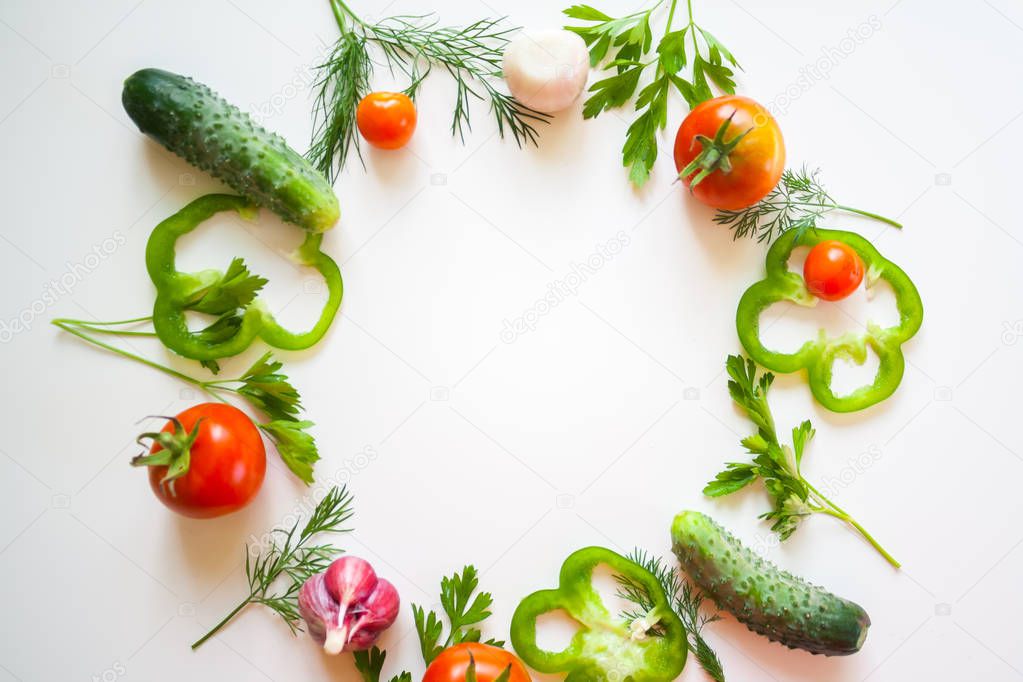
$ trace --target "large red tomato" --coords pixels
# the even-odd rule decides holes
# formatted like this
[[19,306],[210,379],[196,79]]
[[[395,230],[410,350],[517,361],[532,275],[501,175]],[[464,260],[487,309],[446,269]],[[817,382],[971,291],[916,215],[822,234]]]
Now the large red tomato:
[[[192,518],[212,518],[236,511],[250,502],[262,485],[266,469],[265,449],[258,429],[244,412],[230,405],[219,403],[203,403],[187,409],[165,425],[160,434],[145,434],[139,439],[148,438],[154,442],[148,456],[138,456],[132,464],[149,467],[150,486],[160,501],[175,512]],[[165,481],[169,471],[179,476]]]
[[751,206],[766,196],[777,184],[784,170],[785,150],[781,131],[771,114],[762,106],[750,98],[732,95],[711,99],[696,106],[683,121],[677,132],[674,149],[674,159],[682,181],[701,202],[718,209],[737,210]]
[[521,661],[511,653],[499,647],[478,643],[464,643],[450,647],[439,654],[429,666],[422,682],[465,682],[467,670],[470,664],[470,654],[475,664],[477,682],[493,682],[511,665],[508,682],[531,682],[530,675]]

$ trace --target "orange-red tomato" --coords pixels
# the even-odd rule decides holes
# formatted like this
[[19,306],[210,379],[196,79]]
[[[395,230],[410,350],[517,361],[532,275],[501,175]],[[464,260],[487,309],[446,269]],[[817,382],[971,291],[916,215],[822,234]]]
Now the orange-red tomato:
[[357,108],[356,117],[359,130],[365,140],[375,147],[391,150],[401,148],[409,141],[416,127],[417,115],[415,106],[411,99],[403,93],[385,92],[375,92],[367,95],[360,102]]
[[[265,448],[258,429],[244,412],[230,405],[219,403],[202,403],[180,413],[177,417],[186,433],[191,433],[201,418],[197,436],[190,448],[189,468],[186,474],[165,484],[160,484],[167,471],[167,466],[149,466],[149,480],[153,491],[163,504],[177,513],[194,518],[211,518],[224,515],[240,509],[250,502],[262,485],[266,469]],[[161,431],[173,433],[173,423],[169,421]],[[149,453],[159,452],[163,448],[155,443]]]
[[822,300],[835,301],[847,297],[857,289],[864,277],[864,263],[855,250],[845,243],[834,240],[819,242],[809,251],[804,266],[804,278],[808,291]]
[[[722,125],[732,116],[725,139],[726,143],[749,130],[728,156],[731,166],[731,170],[718,169],[703,178],[692,190],[695,198],[716,209],[738,210],[752,205],[764,198],[777,184],[784,170],[785,150],[781,131],[775,120],[763,106],[750,98],[727,94],[696,105],[684,120],[678,130],[674,147],[674,158],[679,174],[703,151],[703,145],[697,136],[713,139]],[[688,189],[697,172],[693,172],[682,179]]]
[[422,682],[464,682],[470,662],[470,652],[475,663],[477,682],[494,682],[510,664],[511,668],[508,682],[531,682],[530,676],[522,662],[510,652],[498,647],[477,643],[462,643],[446,649],[433,660],[426,672]]

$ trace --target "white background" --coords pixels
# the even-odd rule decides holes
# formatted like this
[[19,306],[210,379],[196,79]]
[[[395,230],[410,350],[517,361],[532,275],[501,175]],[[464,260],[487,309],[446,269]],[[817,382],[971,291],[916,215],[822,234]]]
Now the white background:
[[[710,513],[781,565],[865,606],[874,622],[862,653],[841,660],[815,657],[768,643],[729,618],[707,629],[731,680],[1012,680],[1023,676],[1021,511],[1018,382],[1023,361],[1023,229],[1018,225],[1018,151],[1023,139],[1023,96],[1015,77],[1023,55],[1023,11],[1017,3],[885,0],[822,4],[801,0],[697,2],[698,20],[731,47],[744,66],[739,90],[777,108],[792,165],[819,166],[837,199],[902,219],[904,231],[833,215],[827,224],[860,230],[916,280],[928,309],[922,332],[906,346],[907,374],[895,397],[858,415],[833,415],[815,405],[801,376],[780,377],[771,397],[782,430],[809,416],[819,430],[804,467],[905,563],[898,573],[834,520],[814,517],[780,548],[756,517],[768,504],[759,488],[716,503],[699,492],[725,461],[744,459],[737,441],[751,426],[729,403],[722,371],[726,355],[739,350],[732,317],[741,291],[762,275],[763,245],[735,241],[673,183],[670,142],[683,111],[675,105],[653,179],[641,192],[630,189],[619,161],[629,109],[584,122],[577,106],[543,129],[540,148],[521,150],[499,137],[482,106],[464,146],[449,136],[452,85],[436,76],[422,90],[419,129],[409,149],[352,162],[337,183],[344,218],[324,242],[344,271],[346,291],[341,317],[317,349],[285,358],[317,429],[320,481],[354,470],[355,532],[338,541],[396,583],[405,602],[434,604],[440,577],[472,561],[497,601],[488,634],[504,637],[513,607],[526,592],[553,584],[564,556],[587,543],[667,553],[670,518],[685,507]],[[274,614],[252,607],[196,654],[187,647],[242,596],[244,541],[287,519],[309,493],[273,458],[264,489],[250,509],[204,523],[175,517],[153,499],[144,473],[128,466],[140,417],[176,413],[201,397],[175,381],[80,344],[45,323],[56,315],[111,320],[145,313],[153,300],[142,254],[150,227],[191,199],[222,187],[138,134],[120,107],[120,83],[137,68],[156,66],[196,76],[247,110],[273,104],[264,123],[304,150],[310,133],[309,68],[336,31],[326,2],[114,0],[92,3],[8,0],[0,5],[0,182],[5,215],[0,231],[0,319],[30,321],[30,330],[4,334],[0,513],[0,680],[353,680],[349,658],[326,659],[307,638],[292,639]],[[300,325],[315,314],[321,295],[315,279],[281,257],[301,236],[265,213],[256,225],[219,217],[181,248],[184,268],[223,267],[237,254],[271,280],[265,296],[285,320]],[[503,322],[527,313],[548,288],[621,230],[629,246],[511,344],[500,340]],[[449,24],[508,12],[511,25],[558,26],[558,3],[452,0],[435,6]],[[408,607],[383,641],[395,664],[423,673]],[[839,332],[886,313],[883,295],[869,305],[855,299],[821,312]],[[777,99],[826,53],[830,74]],[[44,301],[46,286],[70,270],[77,272],[71,292]],[[813,314],[783,319],[793,335],[813,332]],[[842,40],[873,17],[877,28],[856,46]],[[181,367],[157,345],[133,347]],[[386,13],[422,9],[415,3],[394,3]],[[224,368],[228,376],[252,359],[253,352]],[[705,679],[693,662],[683,679]],[[376,87],[393,86],[378,68]]]

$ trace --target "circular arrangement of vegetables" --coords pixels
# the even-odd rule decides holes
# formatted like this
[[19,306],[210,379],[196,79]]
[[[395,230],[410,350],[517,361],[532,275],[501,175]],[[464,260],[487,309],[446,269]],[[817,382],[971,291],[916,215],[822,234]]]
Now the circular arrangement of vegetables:
[[[449,74],[456,89],[451,135],[461,138],[470,127],[470,101],[485,101],[502,137],[509,134],[519,146],[540,143],[540,126],[582,97],[592,69],[603,72],[588,88],[581,115],[586,119],[635,102],[621,158],[635,186],[649,182],[668,117],[668,99],[678,95],[690,108],[674,136],[674,163],[685,194],[717,210],[714,222],[767,244],[766,275],[743,293],[736,311],[737,336],[748,356],[726,359],[729,395],[755,428],[741,443],[751,457],[728,464],[702,491],[708,498],[727,496],[761,481],[772,507],[761,516],[784,541],[812,514],[824,514],[851,528],[895,569],[900,563],[866,529],[810,482],[800,470],[815,431],[808,420],[792,429],[791,443],[776,426],[767,397],[774,372],[805,372],[811,393],[822,406],[837,413],[863,410],[892,396],[901,381],[905,363],[902,347],[922,325],[923,305],[911,278],[859,234],[819,227],[817,223],[835,211],[902,227],[892,219],[836,202],[814,171],[788,169],[780,125],[763,105],[735,93],[738,61],[719,39],[694,21],[693,4],[662,0],[619,18],[584,4],[563,12],[578,25],[517,31],[488,18],[463,26],[442,26],[428,16],[398,16],[367,22],[343,0],[328,0],[340,34],[316,80],[313,139],[305,157],[201,82],[160,69],[143,69],[125,79],[122,106],[141,131],[238,193],[201,195],[154,227],[144,257],[155,291],[152,314],[109,322],[57,318],[53,324],[87,343],[178,379],[220,401],[197,404],[138,440],[149,448],[130,463],[147,468],[151,488],[162,504],[184,516],[209,520],[241,509],[258,494],[266,474],[265,435],[294,475],[311,485],[319,453],[297,391],[269,351],[235,378],[219,378],[220,364],[259,343],[281,350],[306,350],[324,338],[340,306],[344,290],[338,264],[322,249],[323,233],[336,225],[341,213],[332,184],[360,139],[381,150],[400,150],[423,124],[414,100],[431,69]],[[527,682],[532,669],[577,680],[617,679],[634,682],[670,682],[682,672],[690,652],[713,680],[726,679],[720,660],[703,636],[707,598],[756,632],[789,647],[826,655],[850,655],[863,647],[871,620],[862,607],[773,566],[704,514],[683,510],[669,527],[677,567],[638,549],[628,557],[599,546],[571,552],[562,565],[557,586],[532,593],[520,601],[510,623],[511,650],[482,632],[493,601],[472,565],[441,579],[439,609],[410,605],[428,682]],[[249,594],[191,647],[199,648],[251,603],[271,608],[294,633],[303,630],[328,655],[348,654],[365,682],[381,681],[387,654],[376,643],[401,612],[398,590],[364,559],[342,553],[324,538],[344,532],[353,512],[348,489],[333,487],[302,522],[272,530],[265,546],[250,548],[245,564]],[[261,206],[306,231],[293,260],[319,272],[328,297],[313,328],[298,333],[281,327],[258,295],[267,282],[236,257],[223,269],[186,273],[176,270],[176,242],[219,212],[232,211],[247,216]],[[803,306],[828,305],[885,280],[895,292],[899,323],[829,339],[823,331],[791,354],[768,349],[761,340],[760,314],[777,301]],[[870,350],[880,359],[873,382],[841,396],[831,387],[836,360],[866,361]],[[118,345],[116,338],[151,335],[179,357],[194,361],[200,376],[153,361]],[[538,644],[537,619],[562,611],[579,626],[562,651],[548,651]],[[609,566],[630,609],[615,614],[592,584],[597,566]],[[381,61],[408,84],[402,92],[373,91],[374,64]],[[789,270],[788,259],[798,247],[810,248],[801,273]],[[266,419],[256,422],[227,400],[242,400]],[[391,682],[412,682],[412,674],[401,671]],[[198,330],[188,322],[196,315],[208,321]]]

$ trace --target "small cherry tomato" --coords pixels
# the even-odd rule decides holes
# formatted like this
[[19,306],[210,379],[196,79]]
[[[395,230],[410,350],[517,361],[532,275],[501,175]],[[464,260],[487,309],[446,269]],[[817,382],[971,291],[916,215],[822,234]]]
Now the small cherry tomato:
[[716,209],[739,210],[752,205],[764,198],[777,184],[784,170],[785,150],[782,134],[775,120],[765,108],[754,100],[742,96],[728,95],[709,100],[694,107],[678,128],[674,149],[674,159],[682,181],[699,201]]
[[464,643],[447,648],[437,656],[428,668],[422,682],[464,682],[470,663],[470,653],[475,664],[476,678],[478,682],[493,682],[511,665],[508,682],[531,682],[531,678],[523,663],[511,653],[499,647],[478,643]]
[[834,240],[819,242],[809,251],[804,266],[804,278],[808,291],[816,297],[829,301],[841,300],[854,292],[860,284],[864,275],[864,265],[862,260],[853,248],[842,242]]
[[153,433],[143,434],[138,440],[151,439],[154,443],[147,456],[136,457],[132,462],[135,466],[148,466],[151,488],[161,502],[175,512],[193,518],[213,518],[237,511],[250,502],[262,485],[266,469],[265,449],[258,429],[244,412],[230,405],[219,403],[202,403],[186,410],[167,423],[159,434]]
[[356,117],[359,130],[365,140],[375,147],[391,150],[401,148],[409,141],[416,127],[417,115],[415,106],[411,99],[403,93],[385,92],[375,92],[367,95],[360,102],[357,108]]

